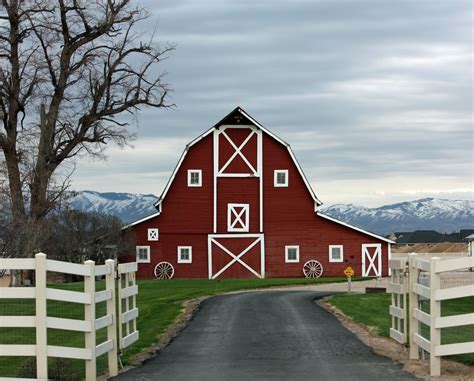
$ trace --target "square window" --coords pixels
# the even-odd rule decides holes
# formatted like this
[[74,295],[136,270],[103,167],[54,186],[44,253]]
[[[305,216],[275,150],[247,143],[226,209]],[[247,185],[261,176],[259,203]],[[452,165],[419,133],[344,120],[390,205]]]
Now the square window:
[[299,246],[285,246],[285,262],[288,263],[298,263],[299,261]]
[[288,170],[275,170],[274,173],[274,186],[277,187],[288,187]]
[[228,229],[229,232],[249,232],[249,204],[234,204],[232,203],[228,205],[227,217]]
[[202,185],[202,170],[194,169],[189,169],[188,172],[188,187],[201,187]]
[[343,245],[329,245],[329,261],[332,262],[343,262]]
[[150,246],[136,246],[136,261],[139,263],[150,263]]
[[177,252],[178,258],[177,262],[180,263],[192,263],[192,247],[190,246],[178,246]]
[[149,228],[148,231],[148,241],[158,241],[159,239],[159,232],[158,228]]

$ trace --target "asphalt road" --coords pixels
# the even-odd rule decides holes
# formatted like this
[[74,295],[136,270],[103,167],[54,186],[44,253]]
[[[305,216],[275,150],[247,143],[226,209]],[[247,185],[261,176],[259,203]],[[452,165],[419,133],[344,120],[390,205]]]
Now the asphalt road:
[[156,356],[140,367],[120,375],[117,380],[325,380],[385,380],[415,380],[416,378],[402,371],[400,367],[388,359],[375,354],[353,334],[342,326],[337,319],[314,303],[314,299],[328,294],[312,292],[276,291],[272,292],[253,292],[213,297],[203,302],[200,311],[179,336]]

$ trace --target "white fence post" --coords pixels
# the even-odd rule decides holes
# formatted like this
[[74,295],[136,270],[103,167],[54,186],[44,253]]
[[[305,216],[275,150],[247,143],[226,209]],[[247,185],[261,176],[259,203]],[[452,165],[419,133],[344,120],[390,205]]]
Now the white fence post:
[[116,307],[115,284],[115,276],[116,272],[115,267],[115,261],[111,259],[105,261],[105,264],[110,268],[110,274],[106,274],[106,289],[111,291],[111,298],[107,302],[107,315],[111,315],[113,323],[107,327],[107,339],[112,340],[113,344],[113,348],[108,352],[108,360],[109,376],[112,377],[118,375],[118,355],[117,350],[118,346],[117,337],[117,322]]
[[440,376],[441,370],[441,358],[436,355],[436,347],[441,344],[441,330],[435,326],[436,320],[441,317],[441,301],[437,301],[435,294],[441,287],[440,275],[435,272],[436,262],[441,259],[437,257],[432,257],[430,265],[430,315],[431,319],[430,330],[430,376]]
[[415,253],[410,253],[409,256],[409,310],[410,322],[409,331],[410,353],[410,359],[419,359],[419,346],[415,342],[414,335],[419,333],[419,324],[417,319],[415,318],[413,310],[418,307],[418,295],[413,292],[413,284],[417,282],[419,273],[418,269],[414,265],[414,261],[417,256]]
[[96,327],[95,323],[96,319],[95,309],[95,261],[88,260],[83,264],[89,267],[89,275],[84,277],[84,292],[89,295],[91,299],[91,303],[84,306],[84,320],[90,322],[91,326],[91,331],[85,333],[85,348],[90,351],[91,359],[85,361],[86,375],[86,380],[89,381],[96,380]]
[[37,378],[41,380],[48,380],[48,366],[47,362],[48,358],[47,353],[47,311],[46,286],[47,282],[46,259],[46,254],[42,253],[35,254],[35,289],[36,329],[36,356]]

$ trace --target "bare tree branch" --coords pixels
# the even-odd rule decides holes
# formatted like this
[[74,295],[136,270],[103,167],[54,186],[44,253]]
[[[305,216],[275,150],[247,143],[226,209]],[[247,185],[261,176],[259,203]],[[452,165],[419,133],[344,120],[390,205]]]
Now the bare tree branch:
[[130,0],[0,0],[0,72],[0,148],[5,158],[12,211],[15,218],[43,218],[57,199],[48,190],[56,173],[66,162],[81,154],[103,157],[105,147],[109,142],[125,145],[133,136],[123,115],[136,113],[143,107],[166,108],[175,106],[168,102],[169,86],[164,80],[164,73],[157,73],[156,67],[175,49],[173,45],[159,46],[151,38],[144,41],[137,28],[138,24],[149,16],[143,9],[132,6]]

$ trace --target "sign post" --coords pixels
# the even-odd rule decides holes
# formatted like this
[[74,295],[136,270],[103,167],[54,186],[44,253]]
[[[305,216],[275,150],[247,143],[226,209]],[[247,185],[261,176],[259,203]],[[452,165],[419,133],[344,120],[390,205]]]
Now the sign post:
[[351,279],[354,274],[354,269],[350,266],[348,266],[344,271],[344,273],[348,279],[348,291],[350,294],[351,290]]

